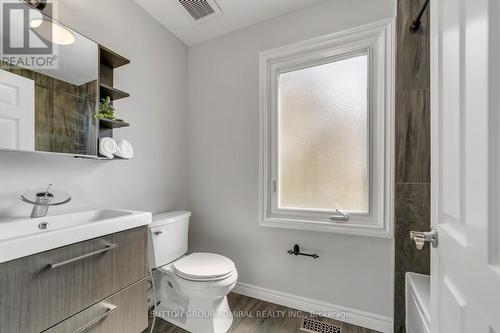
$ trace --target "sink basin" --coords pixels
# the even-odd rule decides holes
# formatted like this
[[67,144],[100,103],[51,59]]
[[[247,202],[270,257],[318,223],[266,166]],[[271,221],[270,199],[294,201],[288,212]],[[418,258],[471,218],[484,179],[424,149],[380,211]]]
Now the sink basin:
[[25,218],[5,219],[0,221],[0,263],[75,243],[102,236],[150,224],[153,216],[148,212],[121,210],[92,209],[70,213],[39,218]]

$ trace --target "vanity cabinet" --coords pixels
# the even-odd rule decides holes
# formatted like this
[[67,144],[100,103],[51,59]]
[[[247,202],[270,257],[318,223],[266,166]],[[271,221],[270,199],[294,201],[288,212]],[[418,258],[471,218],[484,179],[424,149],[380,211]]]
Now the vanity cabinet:
[[[80,328],[85,327],[81,332],[138,333],[147,327],[147,278],[148,274],[147,251],[147,227],[141,227],[71,245],[0,264],[0,333],[80,332]],[[123,320],[123,325],[118,323]]]
[[79,313],[44,332],[45,333],[84,333],[137,332],[141,332],[147,327],[147,323],[143,320],[138,320],[137,313],[143,313],[146,305],[148,280],[145,279],[121,291],[107,299]]

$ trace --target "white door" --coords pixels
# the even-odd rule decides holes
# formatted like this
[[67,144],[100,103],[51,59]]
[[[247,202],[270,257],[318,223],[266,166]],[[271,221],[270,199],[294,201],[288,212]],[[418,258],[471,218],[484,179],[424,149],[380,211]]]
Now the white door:
[[499,167],[500,145],[500,0],[431,0],[431,106],[432,168],[431,211],[432,225],[438,228],[440,245],[432,250],[431,267],[431,329],[433,333],[500,333],[500,195],[500,171]]
[[35,119],[34,102],[35,96],[34,81],[11,73],[4,70],[0,70],[0,149],[7,149],[31,151],[35,150]]

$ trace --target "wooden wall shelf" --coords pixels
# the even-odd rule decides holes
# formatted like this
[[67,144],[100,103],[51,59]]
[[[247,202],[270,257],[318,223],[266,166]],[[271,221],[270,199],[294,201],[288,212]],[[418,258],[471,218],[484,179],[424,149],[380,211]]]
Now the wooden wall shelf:
[[130,159],[126,159],[119,157],[116,156],[112,159],[108,159],[107,157],[101,156],[90,156],[75,155],[74,158],[81,159],[91,160],[102,161],[127,161]]
[[[114,71],[120,67],[129,64],[129,60],[105,47],[99,45],[99,57],[100,61],[99,66],[99,102],[103,99],[109,96],[112,102],[121,99],[129,97],[130,94],[114,87]],[[130,126],[127,122],[105,119],[99,119],[99,123],[98,138],[107,137],[113,138],[113,130]],[[96,158],[98,159],[107,160],[106,158]],[[119,116],[119,110],[117,110]]]
[[108,119],[99,119],[100,128],[101,127],[102,127],[110,129],[114,129],[119,128],[126,127],[130,126],[130,124],[123,121],[120,121]]
[[130,60],[129,60],[109,49],[103,46],[100,46],[100,59],[101,64],[113,69],[126,65],[130,63]]
[[109,96],[113,101],[128,97],[130,96],[130,94],[110,86],[101,82],[100,85],[100,90],[101,98],[106,98],[104,97]]

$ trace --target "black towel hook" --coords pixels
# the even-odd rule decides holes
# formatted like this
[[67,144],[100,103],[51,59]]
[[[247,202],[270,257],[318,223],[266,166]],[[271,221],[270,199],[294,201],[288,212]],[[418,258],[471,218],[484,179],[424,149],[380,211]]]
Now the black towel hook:
[[295,255],[297,256],[299,255],[304,256],[311,257],[315,259],[318,259],[319,257],[320,256],[315,253],[311,254],[302,253],[300,252],[300,248],[298,244],[295,244],[293,248],[293,250],[288,250],[287,253],[291,255]]
[[415,33],[419,31],[421,26],[421,19],[425,11],[429,4],[430,0],[427,0],[419,13],[419,14],[415,20],[413,21],[411,26],[410,27],[410,32]]

